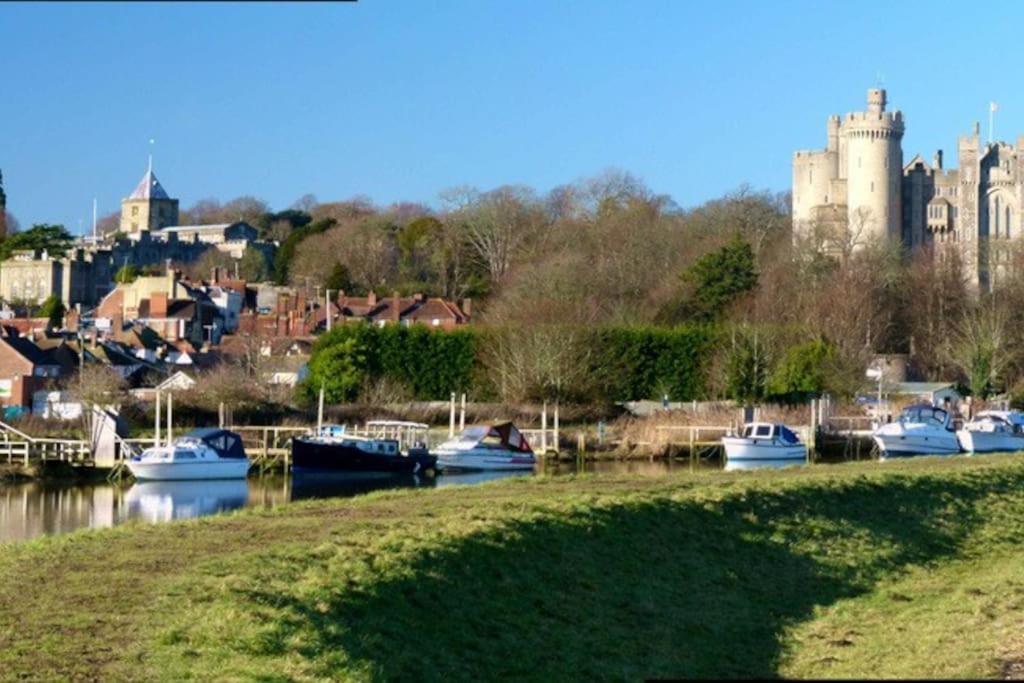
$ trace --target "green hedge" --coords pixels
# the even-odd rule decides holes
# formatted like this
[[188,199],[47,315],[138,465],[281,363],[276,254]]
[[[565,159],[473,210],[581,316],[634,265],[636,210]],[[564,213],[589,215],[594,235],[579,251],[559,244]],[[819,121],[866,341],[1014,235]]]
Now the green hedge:
[[[337,327],[317,338],[309,366],[311,373],[301,389],[308,398],[315,398],[322,383],[328,402],[355,401],[367,380],[385,378],[406,386],[417,400],[445,400],[453,392],[467,391],[479,397],[490,394],[494,389],[487,384],[486,370],[479,359],[487,341],[487,331],[472,327],[447,332],[420,326],[403,327],[395,325],[380,327],[348,324]],[[705,374],[718,335],[711,326],[683,326],[670,328],[646,327],[595,328],[585,342],[593,385],[587,392],[592,400],[609,402],[660,397],[667,392],[671,400],[689,400],[703,397],[706,393]]]
[[593,332],[593,357],[592,368],[597,379],[599,400],[618,401],[660,398],[666,394],[674,401],[692,400],[704,397],[706,393],[706,373],[718,334],[712,326],[692,325],[667,328],[651,326],[621,327],[598,329]]

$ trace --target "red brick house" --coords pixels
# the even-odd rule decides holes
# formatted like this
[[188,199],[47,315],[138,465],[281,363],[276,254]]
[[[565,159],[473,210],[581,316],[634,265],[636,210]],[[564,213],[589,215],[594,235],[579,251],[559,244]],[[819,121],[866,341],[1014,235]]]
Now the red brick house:
[[[390,297],[379,298],[372,290],[366,297],[350,297],[341,292],[336,300],[332,302],[332,323],[362,320],[376,325],[395,324],[409,325],[420,324],[442,329],[449,330],[469,322],[471,313],[471,299],[464,299],[461,307],[453,302],[437,297],[425,297],[421,294],[416,294],[411,297],[402,297],[395,293]],[[316,325],[321,328],[325,322],[325,314],[321,309],[317,316]]]
[[51,384],[56,380],[72,372],[75,354],[63,344],[56,347],[44,350],[27,338],[19,336],[17,330],[12,327],[5,327],[0,332],[0,405],[31,407],[33,393]]

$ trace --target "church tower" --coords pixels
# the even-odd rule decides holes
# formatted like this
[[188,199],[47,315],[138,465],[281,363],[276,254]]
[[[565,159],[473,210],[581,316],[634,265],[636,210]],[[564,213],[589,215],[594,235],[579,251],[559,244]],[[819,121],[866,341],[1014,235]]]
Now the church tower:
[[133,233],[143,230],[157,230],[178,224],[179,203],[177,199],[171,199],[157,179],[150,165],[145,175],[130,196],[122,200],[120,232]]

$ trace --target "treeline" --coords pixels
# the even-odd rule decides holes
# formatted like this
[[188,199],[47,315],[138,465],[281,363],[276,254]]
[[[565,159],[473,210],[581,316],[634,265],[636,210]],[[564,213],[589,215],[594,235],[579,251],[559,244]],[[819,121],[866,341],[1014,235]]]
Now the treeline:
[[[452,392],[467,392],[474,400],[560,400],[584,403],[603,403],[668,397],[672,402],[712,398],[800,400],[828,389],[834,348],[820,341],[793,345],[773,362],[750,353],[750,345],[736,342],[737,330],[728,326],[700,324],[669,327],[649,326],[600,327],[582,332],[568,328],[536,331],[473,327],[447,332],[420,326],[375,326],[351,324],[337,327],[317,338],[309,366],[310,373],[300,388],[307,400],[314,401],[322,387],[328,403],[418,400],[446,400]],[[715,380],[715,368],[722,366],[724,382]],[[739,332],[745,341],[750,339],[750,330]],[[761,387],[753,396],[748,390],[753,384]],[[523,344],[523,348],[511,349],[509,343]]]

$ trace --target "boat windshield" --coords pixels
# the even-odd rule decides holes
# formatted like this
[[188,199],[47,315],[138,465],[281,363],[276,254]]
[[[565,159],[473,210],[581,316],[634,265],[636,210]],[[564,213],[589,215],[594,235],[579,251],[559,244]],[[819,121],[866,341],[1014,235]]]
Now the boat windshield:
[[929,406],[912,406],[904,410],[901,416],[901,421],[911,423],[927,424],[938,426],[944,426],[947,421],[947,414],[945,410]]
[[489,429],[485,426],[476,426],[465,429],[457,438],[458,441],[476,443],[481,441],[488,435]]

